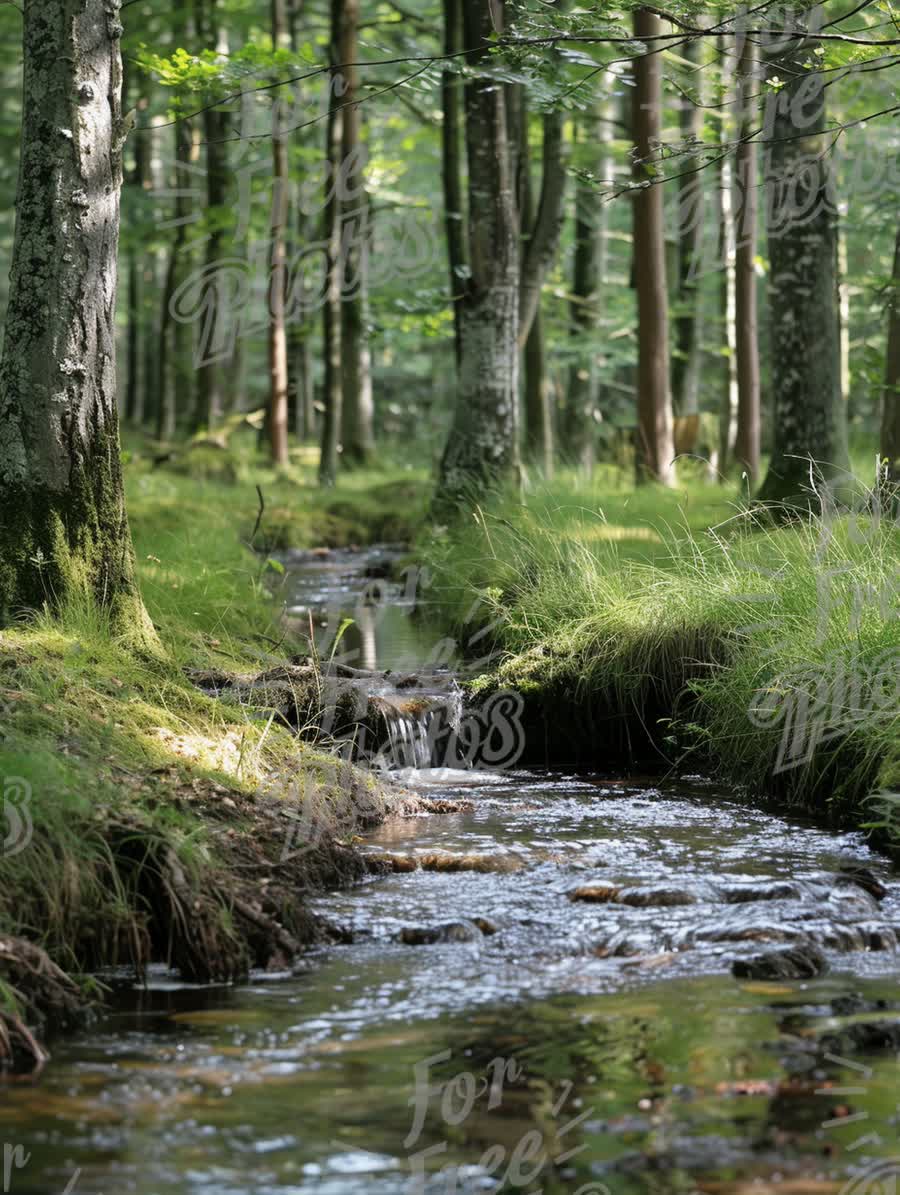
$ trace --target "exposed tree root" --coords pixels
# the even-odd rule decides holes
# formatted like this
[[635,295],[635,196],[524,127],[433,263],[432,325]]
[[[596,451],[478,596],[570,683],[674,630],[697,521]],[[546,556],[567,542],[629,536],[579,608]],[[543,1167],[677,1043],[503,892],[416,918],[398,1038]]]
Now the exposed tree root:
[[[13,1006],[0,1009],[0,1069],[12,1066],[19,1070],[39,1070],[50,1056],[36,1038],[35,1032],[41,1033],[45,1024],[51,1019],[55,1025],[70,1026],[84,1019],[85,1003],[83,994],[71,978],[54,963],[43,949],[21,938],[0,935],[0,985]],[[34,1033],[26,1023],[26,1019],[36,1028]]]

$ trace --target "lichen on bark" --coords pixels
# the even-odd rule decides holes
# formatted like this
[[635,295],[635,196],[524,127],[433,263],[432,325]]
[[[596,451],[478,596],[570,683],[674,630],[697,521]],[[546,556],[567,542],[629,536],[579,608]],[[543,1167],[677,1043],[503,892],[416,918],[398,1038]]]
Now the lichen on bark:
[[[509,163],[504,91],[491,76],[474,75],[465,85],[466,144],[469,173],[468,220],[468,254],[470,275],[459,303],[459,378],[455,417],[442,460],[434,510],[438,517],[451,517],[474,503],[489,489],[515,477],[519,467],[519,297],[520,261],[517,224]],[[474,69],[485,52],[492,29],[489,9],[477,0],[464,0],[463,9],[465,43],[473,51],[470,61]],[[498,6],[493,16],[500,21],[503,6]]]
[[815,65],[814,42],[810,41],[771,62],[772,69],[788,76],[789,83],[768,98],[764,129],[767,142],[766,198],[770,265],[769,294],[771,329],[773,445],[768,473],[758,496],[763,501],[788,507],[819,508],[823,489],[838,490],[849,481],[846,423],[840,381],[837,251],[837,216],[833,179],[825,139],[825,103],[822,73],[809,69]]
[[148,646],[156,640],[135,586],[133,554],[126,515],[118,436],[115,346],[116,261],[118,242],[122,135],[119,0],[26,0],[24,7],[23,126],[10,290],[0,384],[0,621],[43,606],[62,607],[74,596],[91,597],[111,613],[119,631]]

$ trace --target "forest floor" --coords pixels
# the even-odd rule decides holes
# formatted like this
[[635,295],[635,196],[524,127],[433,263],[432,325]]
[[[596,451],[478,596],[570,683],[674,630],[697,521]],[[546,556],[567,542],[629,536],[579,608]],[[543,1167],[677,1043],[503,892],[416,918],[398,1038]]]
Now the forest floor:
[[[258,702],[208,697],[195,682],[206,674],[254,676],[283,663],[291,655],[270,589],[281,581],[270,549],[411,538],[416,509],[424,510],[425,485],[416,478],[355,475],[339,494],[319,490],[309,469],[282,479],[255,467],[245,478],[238,457],[209,448],[205,464],[175,459],[156,465],[145,450],[126,456],[128,499],[142,593],[167,654],[161,659],[139,659],[116,640],[96,609],[73,607],[0,632],[0,771],[7,838],[0,843],[0,1065],[5,1054],[29,1065],[41,1057],[40,1036],[80,1019],[102,988],[78,976],[121,964],[141,971],[149,961],[171,961],[188,980],[229,980],[256,968],[284,968],[300,947],[341,932],[307,912],[307,894],[361,877],[366,867],[351,843],[353,830],[428,806],[302,740]],[[257,483],[266,504],[261,519]]]
[[874,826],[882,843],[900,848],[900,526],[860,484],[855,511],[779,525],[732,490],[690,478],[669,494],[652,487],[637,493],[600,472],[591,486],[568,475],[519,499],[494,500],[463,525],[422,539],[440,619],[451,628],[472,627],[473,599],[500,655],[493,671],[476,682],[476,689],[507,688],[525,696],[526,760],[563,764],[640,761],[729,779],[753,796],[839,825]]

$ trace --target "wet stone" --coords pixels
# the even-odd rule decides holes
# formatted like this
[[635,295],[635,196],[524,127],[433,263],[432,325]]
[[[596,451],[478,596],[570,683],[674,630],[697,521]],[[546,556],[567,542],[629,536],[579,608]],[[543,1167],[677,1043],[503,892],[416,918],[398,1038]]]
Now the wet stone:
[[674,907],[690,905],[696,903],[698,898],[695,894],[685,889],[670,887],[642,886],[621,889],[616,899],[618,903],[640,908],[649,907]]
[[638,908],[659,907],[679,907],[697,903],[698,898],[695,894],[685,889],[652,885],[628,887],[619,887],[607,885],[586,885],[573,890],[568,897],[574,901],[594,903],[616,903]]
[[867,1012],[886,1011],[889,1006],[885,999],[868,999],[860,993],[855,992],[834,998],[831,1003],[832,1013],[836,1016],[849,1016]]
[[422,945],[453,942],[472,942],[479,938],[481,932],[476,925],[464,922],[451,922],[440,925],[429,927],[406,927],[400,932],[399,940],[406,945]]
[[615,901],[620,891],[619,888],[608,886],[583,886],[576,889],[569,894],[569,898],[573,901],[593,903],[611,903]]
[[820,1053],[840,1057],[855,1053],[869,1053],[900,1050],[900,1020],[860,1022],[847,1026],[838,1031],[826,1033],[817,1040]]
[[722,942],[756,941],[763,942],[793,942],[804,939],[806,935],[804,931],[793,926],[777,924],[748,924],[744,920],[701,928],[694,931],[691,936],[695,941]]
[[492,936],[499,932],[497,925],[489,919],[479,916],[472,918],[473,924],[480,930],[483,935],[488,936]]
[[827,959],[821,949],[813,942],[807,941],[782,950],[772,951],[747,959],[736,959],[732,965],[732,972],[735,977],[756,980],[813,978],[825,974],[828,969]]
[[874,873],[866,867],[855,864],[851,864],[841,868],[838,877],[838,884],[843,885],[853,885],[862,889],[877,901],[881,901],[888,894],[888,889]]
[[754,902],[798,899],[801,894],[799,889],[796,885],[786,882],[754,882],[750,881],[725,885],[721,887],[720,892],[721,898],[728,904],[754,903]]

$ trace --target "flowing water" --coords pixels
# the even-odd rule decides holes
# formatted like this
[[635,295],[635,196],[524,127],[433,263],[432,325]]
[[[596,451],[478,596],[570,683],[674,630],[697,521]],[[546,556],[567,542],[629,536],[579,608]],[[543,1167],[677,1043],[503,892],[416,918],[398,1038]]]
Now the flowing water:
[[[858,835],[833,833],[754,809],[706,780],[514,771],[500,774],[419,768],[404,771],[406,783],[469,803],[460,813],[392,820],[368,837],[365,850],[390,856],[397,871],[317,902],[322,912],[348,928],[347,943],[313,953],[292,976],[262,976],[240,988],[190,988],[158,969],[145,990],[123,983],[102,1023],[58,1045],[42,1077],[0,1088],[0,1189],[15,1193],[283,1195],[312,1192],[335,1195],[508,1191],[624,1195],[681,1192],[896,1195],[900,1178],[898,1054],[900,883]],[[825,978],[795,982],[736,980],[731,961],[802,937],[821,943],[832,966]],[[319,623],[328,600],[351,606],[368,557],[343,557],[329,572],[320,561],[290,580],[297,606]],[[417,623],[386,639],[369,636],[365,667],[408,668],[427,645]],[[888,889],[881,900],[845,878],[847,864],[870,868]],[[880,1025],[867,1044],[853,1036],[864,1023]],[[593,901],[571,898],[580,889],[592,889]]]

